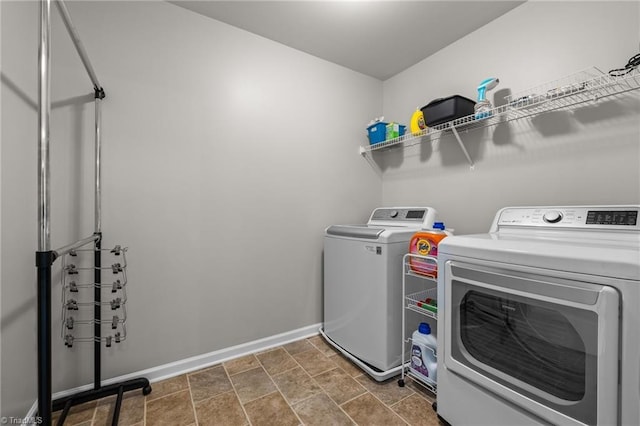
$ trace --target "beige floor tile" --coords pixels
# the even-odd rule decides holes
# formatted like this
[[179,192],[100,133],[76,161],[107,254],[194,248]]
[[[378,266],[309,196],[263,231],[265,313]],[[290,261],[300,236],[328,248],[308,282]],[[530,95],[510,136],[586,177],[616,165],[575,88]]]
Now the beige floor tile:
[[319,385],[299,366],[278,375],[272,376],[272,379],[278,387],[285,398],[290,404],[294,404],[322,391]]
[[235,392],[227,392],[216,396],[212,398],[197,402],[195,406],[198,423],[199,426],[240,426],[247,425],[248,421],[237,397]]
[[[118,426],[131,426],[144,421],[144,416],[145,398],[140,391],[131,391],[124,395],[121,406],[119,415]],[[96,410],[93,426],[111,426],[116,402],[116,396],[112,398],[107,398],[100,401]]]
[[338,353],[336,353],[328,357],[333,361],[337,366],[341,368],[352,377],[356,377],[366,373],[361,369],[343,355]]
[[[113,411],[113,405],[108,404],[104,404],[97,407],[96,410],[94,420],[91,426],[111,426],[114,412]],[[144,408],[141,412],[144,418]],[[132,425],[132,423],[125,423],[128,425]],[[120,426],[120,419],[118,425]]]
[[261,353],[256,356],[266,371],[271,375],[278,374],[297,366],[297,364],[293,358],[281,347],[280,347],[270,351]]
[[333,400],[323,393],[319,393],[292,406],[294,410],[306,426],[324,426],[329,425],[334,426],[351,425],[355,424],[351,420],[338,406]]
[[333,400],[339,405],[366,392],[366,389],[355,380],[338,367],[334,369],[314,377],[316,381]]
[[245,356],[223,363],[224,368],[226,369],[229,376],[243,372],[256,367],[261,366],[255,355],[252,354]]
[[313,348],[313,350],[302,352],[293,356],[296,360],[312,377],[319,374],[336,368],[336,364],[319,350]]
[[279,392],[274,392],[263,397],[245,404],[244,406],[251,423],[254,426],[296,426],[300,424],[299,420],[285,400]]
[[327,356],[330,356],[339,353],[336,349],[329,345],[321,335],[319,335],[306,339],[324,354]]
[[259,367],[231,376],[231,380],[240,400],[243,404],[247,402],[264,396],[276,390],[276,387],[269,376],[262,367]]
[[416,394],[414,394],[399,402],[391,407],[394,411],[407,421],[411,426],[439,426],[440,424],[436,413],[432,408],[430,402]]
[[232,390],[231,384],[223,367],[220,365],[192,373],[188,375],[188,379],[191,390],[191,394],[194,402],[209,398],[221,393],[227,392]]
[[156,399],[146,404],[146,426],[185,426],[190,425],[195,422],[194,411],[189,390],[183,390],[161,398]]
[[343,410],[359,425],[376,426],[406,425],[405,421],[389,408],[382,403],[369,393],[365,394],[342,405]]
[[[91,401],[82,404],[76,405],[71,407],[69,412],[66,417],[64,425],[75,425],[92,420],[94,416],[95,409],[97,405],[97,401]],[[52,423],[56,424],[57,421],[62,413],[62,409],[52,414],[52,420],[56,420]]]
[[187,389],[189,387],[186,375],[182,375],[154,383],[151,383],[152,391],[147,397],[147,401],[149,401],[166,396],[166,395]]
[[369,376],[367,375],[361,375],[355,379],[371,393],[385,404],[390,406],[407,397],[415,393],[409,386],[401,387],[397,383],[398,378],[396,377],[387,380],[383,382],[378,382]]
[[283,345],[283,348],[291,355],[310,350],[315,348],[308,340],[304,339],[288,343],[290,344]]

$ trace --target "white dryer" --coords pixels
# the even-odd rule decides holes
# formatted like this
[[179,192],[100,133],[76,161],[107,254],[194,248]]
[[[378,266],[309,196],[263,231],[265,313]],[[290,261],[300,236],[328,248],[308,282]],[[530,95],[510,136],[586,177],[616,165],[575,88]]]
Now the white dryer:
[[640,224],[638,220],[640,206],[511,207],[499,210],[488,234],[448,237],[439,246],[438,286],[439,302],[438,333],[438,415],[451,425],[640,425]]
[[422,229],[432,229],[436,214],[435,209],[428,207],[375,208],[366,225],[334,225],[326,228],[324,242],[324,326],[320,331],[327,341],[379,382],[400,373],[402,345],[402,256],[408,252],[410,241],[414,233]]

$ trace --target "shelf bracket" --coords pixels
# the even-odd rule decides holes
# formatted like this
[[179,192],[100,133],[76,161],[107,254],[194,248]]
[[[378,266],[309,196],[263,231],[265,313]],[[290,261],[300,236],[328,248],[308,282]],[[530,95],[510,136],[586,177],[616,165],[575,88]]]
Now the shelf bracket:
[[451,128],[456,139],[468,162],[469,162],[471,169],[475,168],[474,167],[474,164],[466,148],[463,143],[455,126],[451,126]]
[[371,151],[367,151],[364,147],[360,146],[360,153],[368,162],[374,170],[379,177],[382,177],[383,173],[381,169],[378,165],[373,159],[371,153]]

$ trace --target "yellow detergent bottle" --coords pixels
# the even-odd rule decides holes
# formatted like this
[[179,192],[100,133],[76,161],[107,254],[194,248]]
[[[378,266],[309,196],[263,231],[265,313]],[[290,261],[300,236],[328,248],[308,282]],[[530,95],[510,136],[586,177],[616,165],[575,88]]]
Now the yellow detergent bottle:
[[411,118],[410,123],[410,130],[413,135],[417,135],[423,132],[427,127],[425,123],[423,114],[420,109],[416,109]]

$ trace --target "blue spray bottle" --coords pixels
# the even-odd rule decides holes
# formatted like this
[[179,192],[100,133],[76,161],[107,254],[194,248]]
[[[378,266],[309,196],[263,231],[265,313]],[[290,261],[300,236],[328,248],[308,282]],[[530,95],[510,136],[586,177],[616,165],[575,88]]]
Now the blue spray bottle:
[[487,78],[480,83],[477,89],[478,91],[478,97],[477,102],[474,108],[476,120],[482,119],[491,116],[491,110],[492,106],[490,102],[486,97],[486,92],[493,89],[497,86],[499,82],[499,78]]

